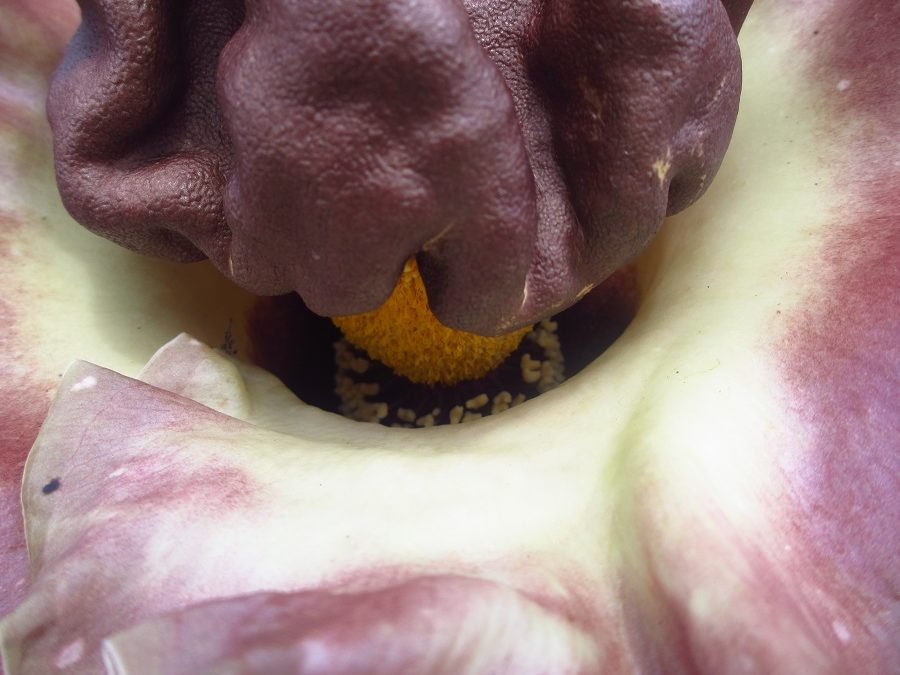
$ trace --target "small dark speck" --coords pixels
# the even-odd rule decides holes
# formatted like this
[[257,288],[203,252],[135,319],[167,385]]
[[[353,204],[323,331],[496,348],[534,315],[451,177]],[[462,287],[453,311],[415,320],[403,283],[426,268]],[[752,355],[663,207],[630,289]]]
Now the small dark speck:
[[54,492],[60,488],[61,482],[59,478],[54,478],[45,485],[43,486],[42,490],[43,494],[50,494]]
[[223,342],[220,348],[225,353],[233,356],[238,354],[232,330],[232,320],[229,318],[226,328]]
[[814,30],[813,33],[813,35],[817,35],[819,34],[819,30]]

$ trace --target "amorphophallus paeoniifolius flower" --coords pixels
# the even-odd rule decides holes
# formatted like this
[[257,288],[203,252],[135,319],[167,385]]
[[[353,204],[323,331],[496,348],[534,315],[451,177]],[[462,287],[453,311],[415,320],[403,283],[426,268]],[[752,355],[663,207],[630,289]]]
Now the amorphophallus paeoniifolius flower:
[[271,375],[203,346],[221,344],[226,325],[239,358],[253,347],[246,333],[257,302],[206,265],[177,265],[135,255],[80,230],[64,212],[55,187],[43,103],[51,73],[77,22],[77,8],[61,0],[5,1],[0,7],[0,225],[2,478],[2,639],[5,668],[17,672],[224,672],[533,672],[888,673],[898,664],[898,375],[897,92],[896,3],[876,0],[755,4],[741,33],[745,90],[729,153],[705,197],[666,223],[635,265],[641,303],[625,334],[575,378],[522,406],[464,425],[411,430],[356,423],[299,402]]

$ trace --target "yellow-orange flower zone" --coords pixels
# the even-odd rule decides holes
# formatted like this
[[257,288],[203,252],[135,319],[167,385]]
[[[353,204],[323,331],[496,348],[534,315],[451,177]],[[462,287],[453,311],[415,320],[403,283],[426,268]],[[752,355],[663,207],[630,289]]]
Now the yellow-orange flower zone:
[[403,376],[417,383],[451,385],[464,380],[480,378],[496,367],[517,348],[522,339],[532,328],[526,327],[506,335],[495,337],[486,337],[450,328],[439,322],[429,309],[426,291],[415,260],[411,258],[406,264],[395,288],[389,298],[377,310],[355,315],[336,317],[332,319],[350,342]]

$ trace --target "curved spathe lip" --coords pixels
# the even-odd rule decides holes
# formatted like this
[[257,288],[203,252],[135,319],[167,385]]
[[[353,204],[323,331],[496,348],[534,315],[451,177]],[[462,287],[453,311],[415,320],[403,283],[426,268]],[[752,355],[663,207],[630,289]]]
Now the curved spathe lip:
[[[103,642],[104,662],[111,673],[123,674],[144,669],[151,653],[158,669],[172,674],[204,672],[238,661],[268,672],[326,672],[334,674],[371,669],[375,661],[382,672],[420,672],[435,675],[477,671],[587,673],[598,668],[598,654],[590,639],[559,615],[499,584],[458,576],[434,576],[405,582],[376,591],[341,593],[300,592],[291,594],[266,593],[209,602],[142,623]],[[215,635],[209,635],[209,625],[220,626]]]
[[[591,653],[586,627],[597,619],[586,600],[552,571],[579,579],[578,564],[547,550],[543,539],[580,511],[585,494],[572,483],[573,471],[551,469],[563,457],[522,457],[517,445],[479,458],[461,445],[481,444],[472,434],[429,433],[434,450],[411,454],[395,431],[356,423],[301,405],[271,375],[233,361],[184,335],[154,356],[142,376],[146,384],[86,363],[75,363],[67,372],[27,463],[23,492],[29,553],[36,575],[29,601],[0,624],[7,666],[17,673],[59,657],[71,643],[82,645],[70,666],[77,672],[92,672],[99,662],[101,640],[129,627],[138,619],[183,609],[187,605],[265,591],[372,592],[422,582],[435,575],[476,575],[496,582],[470,581],[483,590],[456,599],[458,608],[473,620],[490,619],[499,606],[492,587],[502,584],[538,600],[529,614],[557,626],[563,640]],[[112,591],[99,600],[89,589],[97,575],[83,572],[99,564]],[[534,502],[535,488],[554,495],[575,491],[549,511]],[[365,503],[378,504],[379,515],[365,516]],[[514,552],[491,564],[492,550]],[[473,542],[489,542],[489,550],[473,553]],[[452,626],[443,600],[434,607]],[[419,503],[420,514],[409,512],[410,500]],[[494,494],[499,481],[507,485],[504,494]],[[459,464],[466,454],[475,465]],[[54,608],[67,607],[64,619]],[[493,513],[482,510],[490,500]]]

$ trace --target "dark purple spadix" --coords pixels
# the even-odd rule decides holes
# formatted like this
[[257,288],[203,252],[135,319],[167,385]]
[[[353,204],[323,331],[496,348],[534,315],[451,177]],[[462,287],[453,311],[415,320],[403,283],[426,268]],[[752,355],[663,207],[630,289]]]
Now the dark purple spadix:
[[260,294],[296,291],[313,311],[325,315],[349,315],[373,309],[388,297],[407,258],[417,255],[432,311],[449,326],[487,335],[506,332],[561,310],[641,251],[665,217],[700,197],[716,172],[730,138],[740,92],[740,60],[735,33],[750,3],[736,0],[727,8],[718,0],[423,0],[184,0],[82,0],[83,21],[55,77],[49,100],[60,189],[67,208],[84,226],[136,251],[187,261],[208,257],[238,284]]

